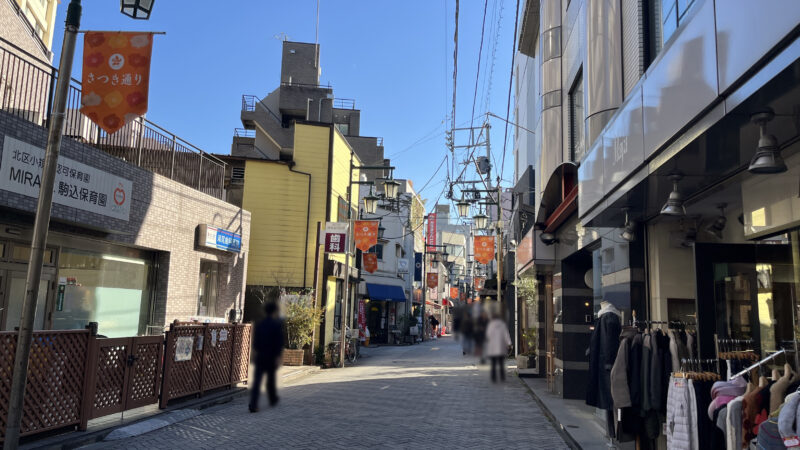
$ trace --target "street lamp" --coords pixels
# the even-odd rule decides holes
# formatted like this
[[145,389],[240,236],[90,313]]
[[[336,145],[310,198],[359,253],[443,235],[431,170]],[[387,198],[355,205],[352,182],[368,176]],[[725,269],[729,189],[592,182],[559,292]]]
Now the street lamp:
[[123,14],[135,19],[148,20],[151,13],[153,5],[155,0],[121,0],[121,11]]
[[469,214],[470,203],[465,200],[462,199],[462,200],[456,203],[457,208],[459,216],[462,217],[467,217]]
[[396,199],[400,183],[393,179],[389,178],[384,181],[384,191],[386,198],[391,199]]
[[[53,92],[51,113],[48,122],[48,137],[41,177],[41,181],[32,237],[31,250],[26,277],[25,297],[23,303],[14,361],[11,389],[9,393],[7,424],[4,443],[4,448],[14,450],[18,448],[29,359],[32,342],[35,315],[41,277],[43,260],[52,208],[53,191],[63,133],[68,90],[70,85],[74,53],[78,32],[80,27],[81,5],[80,0],[71,0],[68,6],[56,87]],[[139,0],[134,3],[147,13],[138,13],[136,18],[147,19],[152,8],[153,0]],[[123,0],[121,4],[123,13],[127,14]],[[135,13],[136,9],[127,10]]]
[[378,232],[378,236],[377,234],[378,239],[382,239],[384,238],[385,228],[379,222]]
[[379,199],[380,198],[371,194],[363,198],[364,202],[365,212],[368,214],[376,214],[377,204]]
[[474,223],[477,229],[485,229],[487,225],[488,218],[489,217],[482,213],[479,213],[473,217]]

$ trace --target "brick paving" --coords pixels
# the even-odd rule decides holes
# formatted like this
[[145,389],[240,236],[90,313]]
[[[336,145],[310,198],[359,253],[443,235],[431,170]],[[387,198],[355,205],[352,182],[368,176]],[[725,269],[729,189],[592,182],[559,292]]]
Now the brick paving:
[[252,414],[247,411],[247,401],[244,397],[205,411],[199,416],[137,437],[96,444],[90,448],[124,449],[230,448],[504,448],[562,449],[568,447],[537,405],[519,379],[510,375],[505,383],[491,384],[486,366],[478,366],[473,358],[462,356],[460,346],[451,337],[412,346],[364,349],[365,356],[353,367],[321,371],[281,387],[279,393],[281,400],[276,408],[268,408],[263,397],[260,412]]

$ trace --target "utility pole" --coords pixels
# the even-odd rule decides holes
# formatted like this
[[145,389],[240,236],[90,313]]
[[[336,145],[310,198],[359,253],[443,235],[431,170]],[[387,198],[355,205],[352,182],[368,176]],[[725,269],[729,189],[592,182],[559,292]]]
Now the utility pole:
[[46,245],[52,205],[53,191],[59,154],[63,133],[68,90],[71,77],[74,52],[78,30],[80,26],[81,6],[79,0],[71,0],[68,8],[62,49],[52,111],[48,125],[48,139],[34,226],[31,250],[27,271],[25,296],[20,321],[8,408],[7,427],[5,437],[4,448],[12,450],[18,448],[29,358],[42,269],[43,257]]

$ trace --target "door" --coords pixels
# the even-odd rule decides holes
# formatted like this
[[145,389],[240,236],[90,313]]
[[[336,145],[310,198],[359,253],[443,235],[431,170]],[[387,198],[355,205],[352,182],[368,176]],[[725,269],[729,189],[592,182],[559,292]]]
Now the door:
[[[26,272],[13,270],[0,271],[0,286],[3,287],[1,291],[3,308],[3,331],[12,331],[19,326],[25,294],[26,276]],[[43,273],[39,283],[39,288],[34,325],[35,330],[45,329],[46,322],[47,302],[50,297],[52,282],[53,279],[52,275]]]

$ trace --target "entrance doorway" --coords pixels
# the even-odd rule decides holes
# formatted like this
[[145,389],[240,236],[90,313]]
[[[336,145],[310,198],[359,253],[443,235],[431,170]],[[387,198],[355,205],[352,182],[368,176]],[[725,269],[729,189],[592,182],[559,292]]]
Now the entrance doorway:
[[[0,264],[0,304],[2,308],[2,331],[12,331],[19,326],[25,294],[26,276],[26,264]],[[35,330],[51,328],[51,318],[53,293],[55,289],[55,269],[45,267],[42,272],[42,276],[39,283],[39,288],[34,325]]]

